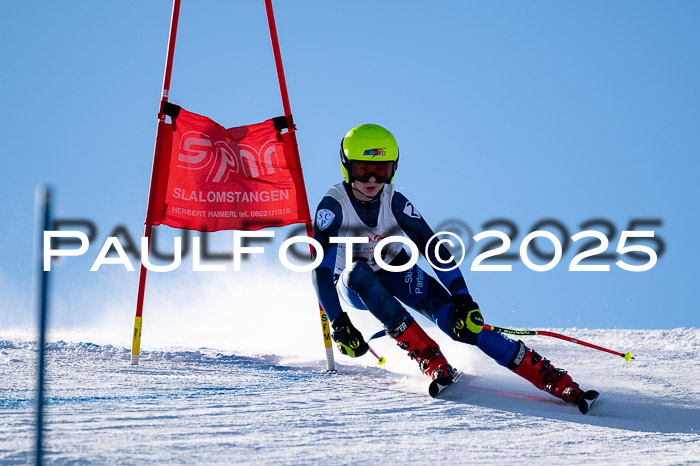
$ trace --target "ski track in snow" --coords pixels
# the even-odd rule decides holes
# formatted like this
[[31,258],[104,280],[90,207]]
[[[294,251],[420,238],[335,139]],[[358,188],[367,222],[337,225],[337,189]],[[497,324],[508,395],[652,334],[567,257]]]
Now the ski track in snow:
[[[282,355],[237,355],[210,349],[164,348],[143,352],[140,366],[131,366],[128,347],[52,341],[47,347],[46,461],[51,464],[78,463],[124,464],[169,463],[356,464],[366,462],[425,464],[501,464],[514,461],[529,461],[538,464],[679,464],[700,463],[700,329],[666,330],[604,330],[570,329],[557,331],[613,348],[631,348],[636,359],[631,361],[538,336],[525,341],[558,366],[567,369],[582,386],[599,390],[603,394],[588,416],[538,390],[469,347],[466,376],[439,401],[427,395],[428,380],[415,370],[400,374],[376,367],[368,357],[355,362],[336,355],[339,374],[325,374],[325,361],[294,362]],[[0,464],[21,464],[33,461],[36,342],[0,335]],[[405,356],[396,350],[387,361]]]

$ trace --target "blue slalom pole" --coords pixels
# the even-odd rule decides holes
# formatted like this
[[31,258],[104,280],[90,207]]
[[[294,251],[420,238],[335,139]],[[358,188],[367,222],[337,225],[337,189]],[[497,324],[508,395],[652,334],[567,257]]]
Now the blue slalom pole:
[[36,465],[41,466],[43,457],[43,421],[44,399],[45,355],[46,328],[48,309],[48,297],[49,271],[44,270],[44,232],[50,229],[51,189],[40,184],[36,190],[37,228],[36,260],[38,273],[37,278],[37,301],[39,316],[39,358],[37,384],[36,407],[37,418],[36,423]]

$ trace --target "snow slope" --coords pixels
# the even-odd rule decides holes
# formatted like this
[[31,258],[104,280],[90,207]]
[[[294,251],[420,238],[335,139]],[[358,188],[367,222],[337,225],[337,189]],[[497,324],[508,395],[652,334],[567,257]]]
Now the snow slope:
[[[557,331],[605,346],[632,351],[637,358],[631,361],[545,337],[531,337],[525,341],[569,372],[584,388],[595,388],[604,394],[589,415],[583,416],[573,407],[544,394],[471,348],[441,340],[448,357],[468,373],[444,400],[432,400],[427,394],[427,381],[407,358],[385,338],[372,343],[389,360],[384,368],[378,368],[368,356],[355,361],[337,356],[339,374],[327,374],[321,359],[302,360],[281,354],[239,354],[207,348],[162,348],[143,351],[141,366],[129,366],[129,348],[58,339],[54,332],[48,351],[47,460],[52,463],[209,463],[354,464],[368,462],[424,464],[500,464],[511,462],[598,464],[679,464],[700,463],[700,329],[667,330],[609,330],[561,329]],[[33,405],[36,347],[27,334],[0,332],[0,464],[25,463],[33,458]]]

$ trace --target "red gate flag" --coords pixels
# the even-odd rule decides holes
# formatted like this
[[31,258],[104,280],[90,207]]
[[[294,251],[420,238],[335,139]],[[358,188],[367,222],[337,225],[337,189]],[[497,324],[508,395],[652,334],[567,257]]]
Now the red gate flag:
[[261,123],[226,129],[209,118],[189,112],[176,105],[164,103],[163,112],[171,117],[172,123],[159,123],[159,146],[156,151],[157,184],[146,222],[155,225],[163,224],[173,227],[200,231],[239,230],[253,230],[310,221],[310,217],[298,151],[289,131],[281,133],[289,124],[285,117],[272,118]]

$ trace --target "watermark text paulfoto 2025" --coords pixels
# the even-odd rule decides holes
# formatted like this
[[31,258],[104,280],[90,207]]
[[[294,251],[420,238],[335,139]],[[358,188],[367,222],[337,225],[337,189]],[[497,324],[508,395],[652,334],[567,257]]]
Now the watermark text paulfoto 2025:
[[[626,271],[641,272],[651,270],[665,251],[665,243],[655,230],[663,226],[660,219],[633,219],[620,231],[613,222],[599,217],[580,223],[581,230],[572,235],[563,222],[550,218],[537,221],[518,243],[520,229],[514,221],[503,218],[496,218],[482,224],[483,231],[475,235],[467,223],[459,219],[448,219],[438,225],[437,233],[429,239],[422,251],[409,239],[394,232],[371,236],[363,235],[334,238],[330,240],[345,249],[346,265],[358,259],[352,255],[353,245],[373,243],[373,259],[381,269],[398,272],[410,269],[422,253],[434,269],[446,271],[462,265],[477,243],[482,247],[470,265],[470,271],[512,271],[512,263],[520,261],[530,270],[542,272],[565,266],[571,271],[611,271],[611,264]],[[104,241],[90,269],[97,272],[103,265],[120,265],[130,272],[135,270],[129,256],[138,260],[149,270],[159,272],[173,271],[181,266],[183,258],[192,253],[192,271],[224,271],[228,269],[226,262],[232,262],[233,271],[242,271],[241,264],[252,255],[265,253],[265,246],[248,246],[251,241],[262,240],[271,242],[275,236],[275,231],[233,231],[232,251],[211,253],[207,234],[192,237],[185,229],[181,236],[174,237],[172,255],[155,249],[156,236],[152,236],[150,246],[147,238],[140,238],[140,251],[136,248],[133,238],[124,226],[118,225]],[[53,230],[44,232],[44,270],[50,270],[52,258],[85,255],[96,236],[96,225],[88,219],[54,221]],[[290,229],[277,252],[280,263],[290,271],[307,272],[316,268],[323,261],[324,251],[320,244],[312,238],[300,234],[304,225]],[[388,265],[382,258],[382,251],[391,242],[402,242],[410,252],[410,260],[405,265]],[[562,260],[574,242],[580,247],[571,260]],[[69,225],[81,227],[87,231],[57,229]],[[309,263],[309,244],[315,250],[315,259]],[[170,262],[162,266],[152,263],[151,258]],[[292,263],[289,257],[306,263],[302,265]],[[615,252],[608,252],[612,245]]]

